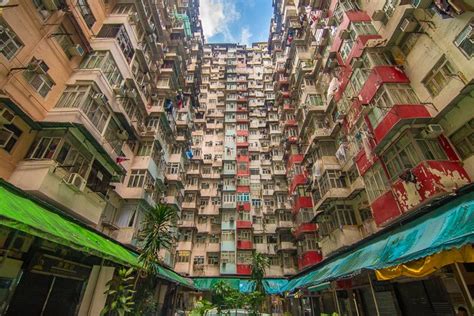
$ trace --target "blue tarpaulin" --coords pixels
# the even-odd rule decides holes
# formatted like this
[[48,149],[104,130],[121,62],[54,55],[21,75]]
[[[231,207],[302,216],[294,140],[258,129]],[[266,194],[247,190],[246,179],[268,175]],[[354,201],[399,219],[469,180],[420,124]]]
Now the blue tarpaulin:
[[465,245],[474,243],[474,192],[470,192],[394,230],[381,235],[349,253],[343,253],[312,271],[293,279],[284,287],[283,291],[293,291],[302,287],[306,287],[337,279],[348,277],[359,273],[363,270],[377,270],[405,263],[453,248],[459,248]]
[[[221,278],[217,277],[215,278],[193,278],[194,284],[196,288],[202,291],[210,291],[215,284],[220,281],[224,281],[228,283],[233,288],[238,290],[243,293],[248,293],[252,292],[255,288],[255,282],[251,280],[246,279],[230,278]],[[284,287],[289,281],[285,279],[264,279],[263,284],[264,284],[265,292],[270,295],[282,293]]]

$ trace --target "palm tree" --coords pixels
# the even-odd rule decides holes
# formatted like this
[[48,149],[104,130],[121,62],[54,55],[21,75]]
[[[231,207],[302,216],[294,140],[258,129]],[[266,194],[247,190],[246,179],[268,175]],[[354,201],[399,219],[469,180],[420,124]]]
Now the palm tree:
[[254,252],[252,256],[252,267],[251,278],[256,282],[256,286],[255,290],[259,292],[264,293],[264,288],[263,281],[264,275],[265,277],[266,270],[270,265],[268,257],[262,254],[263,253]]
[[171,228],[174,227],[174,223],[177,218],[177,211],[173,208],[164,204],[157,204],[154,208],[150,209],[146,214],[140,234],[142,241],[141,253],[138,259],[141,263],[145,271],[150,271],[154,263],[157,261],[158,255],[161,249],[169,249],[173,243],[174,237]]

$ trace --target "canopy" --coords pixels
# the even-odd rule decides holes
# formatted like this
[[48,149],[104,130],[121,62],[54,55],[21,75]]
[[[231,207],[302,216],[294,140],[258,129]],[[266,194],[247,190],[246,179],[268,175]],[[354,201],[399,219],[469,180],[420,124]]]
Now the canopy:
[[[0,225],[6,226],[16,230],[60,244],[74,249],[83,252],[118,263],[123,265],[139,267],[138,254],[126,248],[117,242],[112,241],[92,230],[77,223],[72,219],[54,212],[28,198],[26,193],[0,180]],[[188,287],[192,287],[192,281],[168,269],[157,265],[157,275],[169,280]],[[55,209],[51,205],[49,209]]]
[[174,17],[178,20],[182,21],[185,34],[188,37],[192,35],[191,26],[189,19],[190,18],[186,15],[188,14],[180,14],[176,12],[174,12]]
[[[228,283],[231,287],[243,293],[248,293],[252,292],[255,288],[255,281],[247,279],[217,277],[216,277],[214,278],[193,278],[194,284],[197,289],[203,291],[210,291],[214,285],[220,281],[224,281]],[[264,279],[263,282],[264,288],[266,293],[270,295],[282,293],[282,288],[289,282],[285,279]]]
[[288,291],[293,291],[299,288],[323,283],[329,281],[349,277],[359,273],[363,270],[379,270],[409,262],[454,248],[460,248],[465,245],[474,243],[474,192],[470,192],[449,202],[442,206],[400,227],[385,233],[353,250],[340,255],[323,263],[314,270],[291,280],[283,290]]

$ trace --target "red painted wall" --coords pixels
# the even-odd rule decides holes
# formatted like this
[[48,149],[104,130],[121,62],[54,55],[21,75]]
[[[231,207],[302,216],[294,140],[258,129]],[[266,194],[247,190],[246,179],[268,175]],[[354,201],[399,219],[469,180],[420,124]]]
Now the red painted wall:
[[302,254],[298,259],[298,265],[299,269],[302,269],[309,266],[313,265],[322,261],[322,255],[320,252],[316,251],[307,251]]
[[372,70],[367,80],[362,88],[360,94],[360,98],[363,104],[369,104],[372,100],[380,86],[385,83],[409,83],[409,80],[405,73],[400,69],[394,66],[375,66]]
[[238,240],[237,243],[237,249],[250,250],[254,249],[253,248],[253,242],[248,240]]
[[392,191],[390,189],[372,202],[371,206],[375,223],[379,226],[384,226],[384,224],[393,219],[401,215],[402,213],[399,208],[397,201],[393,195]]
[[237,274],[244,275],[250,275],[251,273],[251,265],[247,264],[237,264],[236,269]]
[[237,220],[237,224],[236,225],[237,229],[248,229],[252,228],[252,222],[250,221]]
[[294,215],[298,214],[299,210],[303,208],[312,208],[313,206],[313,202],[311,197],[297,197],[295,203],[294,203],[292,211]]

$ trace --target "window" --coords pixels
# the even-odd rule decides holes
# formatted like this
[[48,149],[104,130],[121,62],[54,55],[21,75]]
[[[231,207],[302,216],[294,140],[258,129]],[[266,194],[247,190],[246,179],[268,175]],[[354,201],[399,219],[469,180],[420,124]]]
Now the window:
[[98,37],[107,38],[115,38],[117,42],[120,47],[122,52],[128,63],[130,63],[134,55],[134,51],[132,43],[126,30],[124,24],[104,24],[99,32]]
[[474,54],[474,44],[473,33],[474,23],[472,20],[456,38],[454,42],[454,45],[458,47],[468,59],[472,58]]
[[4,20],[0,19],[0,52],[7,60],[11,60],[16,54],[23,46],[23,44],[18,37],[9,27]]
[[95,24],[96,20],[89,6],[88,1],[89,0],[78,0],[77,3],[77,7],[78,7],[81,14],[81,15],[86,23],[86,25],[90,28]]
[[203,265],[204,263],[204,257],[202,256],[195,256],[193,260],[193,264],[196,265]]
[[324,196],[330,189],[335,188],[342,188],[346,187],[346,186],[342,172],[338,170],[326,170],[322,176],[318,179],[318,183],[321,197],[322,196]]
[[62,26],[59,26],[54,34],[54,38],[58,43],[61,47],[68,58],[74,57],[73,56],[70,52],[70,48],[74,46],[74,43],[71,38],[66,29],[61,25]]
[[131,172],[128,183],[128,187],[143,187],[144,183],[145,183],[146,173],[147,171],[143,169],[134,169],[136,170],[131,170]]
[[42,137],[36,144],[36,146],[32,147],[33,149],[28,157],[30,159],[53,159],[54,154],[56,151],[61,140],[61,138],[59,137]]
[[222,234],[222,241],[234,241],[235,239],[234,232],[232,231],[223,231]]
[[257,244],[262,244],[264,243],[264,239],[263,236],[259,235],[258,236],[254,236],[254,243]]
[[364,208],[366,209],[362,209],[359,211],[361,219],[364,222],[368,220],[373,218],[371,209],[369,208]]
[[384,161],[391,179],[392,180],[397,177],[407,169],[409,169],[413,167],[423,160],[441,160],[447,158],[437,139],[432,140],[424,139],[416,137],[412,139],[411,134],[405,134],[381,156],[383,161]]
[[138,151],[137,156],[149,156],[151,155],[154,144],[154,142],[152,141],[145,141],[141,143],[140,144]]
[[388,180],[384,171],[380,163],[376,163],[373,167],[364,174],[364,180],[365,186],[369,201],[373,201],[389,189]]
[[33,58],[30,63],[31,64],[35,63],[40,65],[36,68],[40,71],[30,70],[26,70],[23,72],[23,76],[32,87],[37,92],[43,97],[47,97],[46,96],[55,84],[51,78],[46,72],[50,69],[44,62],[40,61],[35,58]]
[[219,243],[220,241],[220,237],[217,235],[210,235],[209,239],[209,243]]
[[235,252],[227,251],[222,251],[221,254],[221,262],[224,263],[228,263],[232,264],[235,263]]
[[218,265],[219,263],[219,253],[208,253],[207,256],[207,261],[208,265]]
[[177,254],[177,262],[180,263],[185,263],[189,262],[190,258],[190,251],[178,251]]
[[[306,102],[304,103],[314,106],[320,106],[324,105],[321,95],[313,94],[311,94],[306,97]],[[278,125],[272,125],[273,128],[273,126],[278,127]]]
[[22,133],[22,132],[16,125],[12,124],[6,124],[2,126],[4,127],[0,127],[0,148],[10,153],[17,142]]
[[450,136],[451,140],[457,151],[463,160],[471,156],[474,152],[474,119],[472,119],[465,124]]
[[383,7],[383,12],[384,10],[387,16],[388,17],[392,17],[396,8],[399,4],[400,0],[386,0],[386,1]]
[[427,75],[422,81],[425,87],[433,98],[434,97],[437,96],[450,81],[453,76],[456,76],[457,72],[451,64],[446,58],[445,56],[442,56],[440,60],[438,61]]

